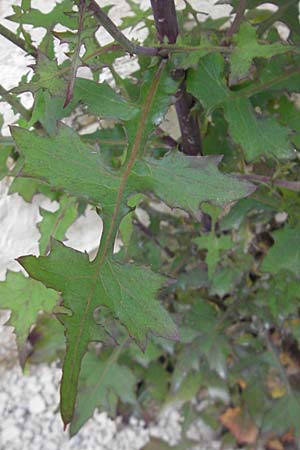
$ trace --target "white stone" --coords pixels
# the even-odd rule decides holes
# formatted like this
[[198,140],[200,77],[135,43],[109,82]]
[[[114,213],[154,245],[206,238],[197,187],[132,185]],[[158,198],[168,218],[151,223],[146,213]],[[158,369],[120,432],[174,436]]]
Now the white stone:
[[28,407],[29,411],[33,414],[37,414],[43,412],[45,409],[45,402],[43,398],[39,395],[36,395],[30,399],[29,402]]
[[287,220],[288,216],[289,215],[285,212],[280,212],[275,215],[275,219],[277,223],[283,223]]
[[13,425],[6,427],[2,430],[1,436],[1,440],[3,444],[13,441],[17,438],[18,438],[20,433],[20,429]]

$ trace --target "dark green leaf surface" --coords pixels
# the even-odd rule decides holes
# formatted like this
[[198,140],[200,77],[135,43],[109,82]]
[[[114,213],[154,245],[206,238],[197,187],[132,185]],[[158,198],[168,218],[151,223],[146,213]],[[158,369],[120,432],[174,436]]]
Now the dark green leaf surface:
[[300,279],[300,231],[299,227],[293,228],[287,224],[283,229],[276,231],[274,234],[275,243],[266,256],[261,266],[261,270],[275,275],[282,270],[287,270],[295,274]]
[[106,359],[96,356],[90,352],[85,355],[83,360],[82,369],[79,382],[78,395],[74,417],[70,426],[70,436],[76,434],[81,427],[93,414],[95,408],[104,409],[111,415],[115,415],[116,411],[116,405],[119,398],[125,403],[136,404],[136,399],[134,389],[136,383],[136,379],[131,371],[126,367],[119,364],[110,357]]
[[230,91],[226,85],[224,77],[224,60],[218,53],[204,58],[200,61],[199,69],[190,72],[188,77],[187,84],[189,90],[203,105],[207,111],[207,113],[211,113],[215,108],[220,107],[224,108],[225,117],[229,125],[229,132],[236,144],[240,145],[244,151],[247,160],[257,159],[259,155],[273,156],[277,158],[290,158],[295,157],[295,153],[289,141],[289,129],[281,126],[274,118],[265,118],[256,114],[252,105],[247,96],[243,97]]
[[[12,131],[19,149],[25,155],[25,165],[22,171],[22,175],[43,179],[57,189],[64,190],[73,195],[82,197],[105,208],[114,204],[122,180],[117,171],[110,170],[103,162],[100,152],[90,145],[84,144],[73,130],[67,127],[60,127],[59,134],[53,138],[39,136],[35,133],[17,128]],[[253,191],[253,186],[249,183],[220,173],[217,168],[220,157],[188,157],[178,152],[174,152],[159,160],[147,158],[136,161],[128,178],[127,196],[136,192],[153,192],[171,206],[196,211],[201,201],[211,201],[220,205],[248,195]]]
[[126,121],[137,115],[139,109],[128,102],[118,94],[106,83],[97,83],[94,81],[81,78],[77,78],[75,82],[73,101],[74,103],[81,102],[86,105],[89,112],[97,116],[124,120]]

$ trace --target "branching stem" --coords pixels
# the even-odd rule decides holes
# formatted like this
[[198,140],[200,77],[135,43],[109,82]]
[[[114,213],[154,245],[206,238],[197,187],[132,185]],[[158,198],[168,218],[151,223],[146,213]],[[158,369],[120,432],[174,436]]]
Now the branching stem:
[[[188,155],[198,155],[202,153],[202,145],[201,140],[200,127],[197,115],[193,114],[191,110],[194,103],[193,97],[187,92],[184,77],[185,79],[185,72],[178,68],[173,75],[176,79],[182,78],[183,80],[177,93],[177,99],[175,106],[181,132],[181,148],[183,152]],[[158,38],[161,43],[163,43],[166,38],[169,44],[175,44],[179,33],[176,11],[174,0],[151,0],[152,7]]]
[[95,17],[99,22],[114,39],[127,51],[131,54],[143,55],[148,56],[157,56],[159,51],[157,48],[145,47],[140,46],[135,44],[128,39],[119,29],[103,10],[96,2],[95,0],[90,0],[89,6],[89,10],[93,13]]
[[285,0],[275,13],[273,14],[266,20],[262,23],[258,29],[258,36],[262,36],[276,21],[279,21],[282,16],[288,9],[292,5],[298,3],[294,0]]
[[29,121],[31,117],[31,115],[30,111],[25,108],[18,99],[15,95],[9,93],[4,87],[0,85],[0,95],[4,101],[11,105],[15,112],[19,113],[25,120]]
[[227,38],[231,38],[239,29],[242,21],[243,21],[244,15],[247,5],[247,0],[240,0],[236,15],[234,20],[233,21],[226,34]]
[[1,24],[0,25],[0,35],[1,35],[8,40],[13,43],[27,53],[28,53],[37,59],[38,51],[32,44],[28,44],[26,41],[19,37],[14,33]]
[[300,192],[300,182],[294,181],[282,180],[272,179],[272,177],[268,176],[263,176],[255,174],[238,174],[237,176],[240,178],[259,183],[266,184],[270,184],[270,183],[276,186],[282,187],[296,192]]

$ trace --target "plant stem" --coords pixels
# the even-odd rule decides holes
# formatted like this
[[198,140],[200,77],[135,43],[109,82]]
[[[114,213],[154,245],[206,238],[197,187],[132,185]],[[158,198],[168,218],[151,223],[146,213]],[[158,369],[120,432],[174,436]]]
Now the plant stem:
[[31,55],[36,58],[38,54],[38,50],[32,45],[28,44],[26,41],[19,37],[14,33],[1,24],[0,25],[0,35],[1,35],[8,40],[13,43],[27,53]]
[[64,104],[64,108],[69,104],[73,97],[73,93],[75,80],[78,67],[80,60],[80,52],[82,41],[81,37],[83,29],[84,16],[86,5],[86,0],[80,0],[79,9],[79,15],[77,35],[77,41],[76,46],[74,52],[73,59],[71,64],[71,68],[69,81],[67,87],[66,96]]
[[176,95],[177,99],[175,106],[179,122],[181,133],[182,140],[180,145],[182,149],[183,153],[187,154],[191,156],[195,156],[201,154],[202,145],[201,140],[200,126],[198,116],[191,111],[191,109],[194,103],[194,99],[192,95],[187,92],[186,87],[185,81],[183,81]]
[[[202,153],[202,148],[200,128],[197,116],[192,113],[191,109],[194,103],[194,98],[187,92],[184,78],[186,73],[181,69],[176,69],[173,75],[175,79],[183,78],[183,80],[176,95],[177,99],[175,106],[181,132],[181,148],[184,154],[196,156]],[[174,0],[151,0],[152,7],[158,38],[161,43],[163,43],[166,37],[169,44],[175,44],[179,33],[176,11]]]
[[282,187],[296,192],[300,192],[300,182],[294,181],[280,180],[272,179],[272,177],[267,176],[263,176],[255,174],[242,174],[244,175],[237,174],[238,177],[244,179],[255,182],[260,183],[267,184],[271,183],[276,186]]
[[265,339],[268,351],[272,354],[273,358],[274,361],[276,365],[286,389],[288,395],[292,395],[292,390],[288,377],[284,368],[281,362],[276,348],[269,336],[269,333],[261,323],[261,327],[263,335]]
[[90,0],[89,6],[89,10],[93,13],[95,17],[99,22],[114,39],[127,51],[131,54],[135,54],[149,56],[157,56],[160,50],[156,48],[147,47],[143,47],[135,44],[130,41],[119,29],[103,10],[96,2],[95,0]]
[[4,101],[10,104],[14,110],[22,116],[25,120],[29,121],[31,117],[30,111],[25,108],[24,107],[20,102],[16,96],[10,94],[4,87],[0,85],[0,95]]
[[162,128],[158,127],[155,131],[156,135],[159,136],[161,140],[167,147],[176,148],[178,147],[178,142],[173,138],[169,135],[165,134],[164,130]]
[[158,38],[161,43],[163,43],[165,38],[167,38],[169,44],[175,44],[179,33],[175,4],[173,0],[151,0],[151,3],[155,21]]
[[172,258],[175,256],[174,252],[167,247],[168,246],[163,246],[160,242],[153,234],[149,228],[148,228],[144,225],[137,219],[137,218],[133,220],[133,224],[138,228],[139,228],[141,232],[142,232],[148,237],[153,240],[153,241],[159,248],[165,252],[168,257]]
[[247,0],[240,0],[239,4],[235,18],[230,27],[227,31],[226,36],[227,38],[231,38],[239,29],[242,21],[243,21],[244,15],[247,5]]

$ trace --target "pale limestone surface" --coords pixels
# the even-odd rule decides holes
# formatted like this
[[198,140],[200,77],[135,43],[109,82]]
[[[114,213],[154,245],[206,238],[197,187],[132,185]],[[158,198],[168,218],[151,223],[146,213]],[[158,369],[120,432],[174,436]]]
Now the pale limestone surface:
[[[145,429],[143,423],[137,421],[133,418],[128,426],[121,424],[119,420],[113,421],[104,414],[96,413],[79,434],[69,441],[67,434],[62,431],[61,419],[57,412],[58,402],[58,387],[61,370],[55,366],[42,365],[30,368],[30,374],[23,376],[17,363],[14,335],[9,327],[1,326],[9,316],[2,313],[0,323],[0,449],[13,450],[20,450],[24,448],[30,450],[139,450],[148,440],[150,435],[166,439],[173,445],[180,439],[181,419],[176,409],[165,411],[156,424]],[[20,266],[14,259],[20,255],[31,254],[38,254],[38,246],[39,232],[36,224],[42,219],[38,208],[54,209],[58,206],[41,195],[35,196],[31,205],[25,202],[18,194],[8,195],[9,179],[0,184],[0,281],[5,278],[6,270],[20,270]],[[0,36],[0,82],[7,90],[16,85],[23,74],[29,71],[28,65],[32,63],[32,58],[24,56],[24,52]],[[67,233],[66,244],[82,251],[87,250],[91,255],[99,243],[101,223],[95,211],[90,208]],[[200,421],[191,431],[191,435],[199,441],[196,450],[219,449],[220,443],[215,440],[211,429]],[[214,6],[215,0],[190,0],[191,4],[201,13],[210,13],[215,17],[228,13],[228,6]],[[125,0],[102,0],[100,5],[115,4],[110,14],[117,24],[121,17],[129,10]],[[11,4],[21,4],[18,0],[0,0],[0,20],[11,13]],[[128,57],[118,65],[118,69],[123,75],[134,70],[134,61]],[[15,117],[8,105],[0,102],[0,112],[4,114],[5,124],[12,123]],[[32,5],[48,12],[54,4],[55,0],[32,0]],[[98,39],[103,43],[109,42],[110,38],[104,30],[99,30]],[[25,106],[30,106],[32,102],[30,94],[23,94],[22,99]],[[34,36],[37,42],[43,37],[44,29],[35,30]],[[60,60],[64,59],[63,46],[57,46],[56,50]],[[145,0],[140,2],[142,8],[148,7],[150,2]],[[14,30],[14,24],[4,21],[3,24]],[[128,30],[128,36],[136,36],[136,30]],[[141,40],[144,36],[145,30],[140,30],[138,35]],[[81,76],[89,76],[88,72],[81,71]],[[8,129],[5,125],[3,132],[8,135]],[[82,232],[89,229],[89,233]]]

